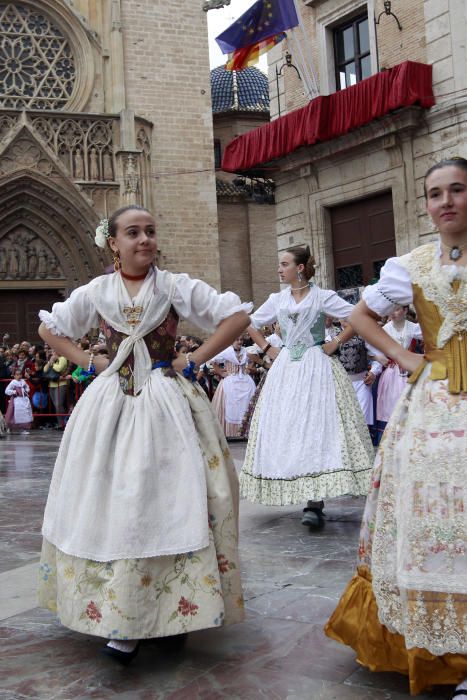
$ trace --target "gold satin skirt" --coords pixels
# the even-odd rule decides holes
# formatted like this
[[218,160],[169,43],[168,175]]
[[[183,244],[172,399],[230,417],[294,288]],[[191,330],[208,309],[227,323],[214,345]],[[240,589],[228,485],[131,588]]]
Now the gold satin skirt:
[[336,608],[324,629],[327,636],[354,649],[359,663],[373,671],[402,673],[409,677],[410,694],[415,696],[434,685],[456,685],[467,678],[467,655],[455,654],[434,655],[422,648],[407,649],[403,635],[391,632],[379,622],[377,606],[371,585],[372,577],[367,567],[360,566],[357,573],[349,583]]

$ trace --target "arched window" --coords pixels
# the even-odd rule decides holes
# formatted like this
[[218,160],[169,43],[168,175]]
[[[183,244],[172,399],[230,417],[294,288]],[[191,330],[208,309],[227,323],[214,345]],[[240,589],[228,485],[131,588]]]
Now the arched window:
[[63,109],[70,100],[75,87],[76,75],[76,61],[70,42],[55,22],[43,12],[25,3],[0,1],[0,107],[14,109]]

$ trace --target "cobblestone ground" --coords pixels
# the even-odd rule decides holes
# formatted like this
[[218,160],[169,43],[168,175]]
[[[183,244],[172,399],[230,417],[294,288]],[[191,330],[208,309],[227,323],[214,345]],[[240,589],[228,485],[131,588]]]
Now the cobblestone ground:
[[[193,632],[184,651],[172,656],[162,654],[152,643],[146,644],[130,668],[121,668],[99,653],[103,639],[78,634],[61,627],[52,614],[36,607],[35,586],[40,546],[40,525],[51,473],[61,434],[34,431],[29,435],[11,436],[0,442],[0,645],[0,699],[5,700],[78,700],[99,699],[138,700],[217,700],[223,698],[247,700],[401,700],[409,697],[406,679],[392,674],[372,674],[357,665],[352,651],[327,639],[321,630],[353,571],[363,499],[340,498],[326,503],[327,522],[323,531],[312,534],[301,525],[299,508],[266,508],[241,502],[241,552],[247,614],[246,622],[231,628]],[[235,461],[240,468],[245,446],[239,443],[231,445]],[[446,689],[439,689],[418,699],[450,697]]]

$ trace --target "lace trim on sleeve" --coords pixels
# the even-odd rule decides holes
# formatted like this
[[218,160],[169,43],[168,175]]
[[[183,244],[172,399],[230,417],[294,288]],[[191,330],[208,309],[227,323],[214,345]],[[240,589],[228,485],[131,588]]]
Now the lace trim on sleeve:
[[60,332],[51,313],[45,310],[39,310],[39,318],[41,321],[52,334],[56,336],[60,336],[64,337],[64,334]]

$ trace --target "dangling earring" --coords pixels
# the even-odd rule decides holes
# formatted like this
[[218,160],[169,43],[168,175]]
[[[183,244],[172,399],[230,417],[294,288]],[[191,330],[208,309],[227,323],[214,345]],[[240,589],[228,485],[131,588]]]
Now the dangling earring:
[[119,253],[118,251],[114,253],[113,257],[113,261],[114,271],[117,272],[120,270],[121,266],[121,262]]
[[298,273],[298,279],[300,283],[302,280],[302,276],[300,270]]

